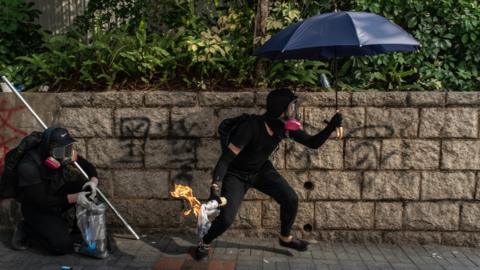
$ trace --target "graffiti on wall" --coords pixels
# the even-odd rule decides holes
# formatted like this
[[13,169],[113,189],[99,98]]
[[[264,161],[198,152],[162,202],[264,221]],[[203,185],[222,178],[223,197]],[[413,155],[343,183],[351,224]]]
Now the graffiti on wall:
[[[350,158],[354,158],[353,165],[356,168],[368,168],[366,169],[378,168],[380,164],[384,164],[389,158],[396,154],[396,151],[385,153],[381,153],[381,149],[379,149],[379,143],[377,143],[373,140],[368,139],[366,140],[362,140],[352,145]],[[392,126],[388,125],[367,125],[367,126],[351,129],[353,130],[347,132],[345,139],[345,146],[349,140],[356,135],[367,134],[368,131],[374,131],[380,134],[383,134],[382,137],[391,137],[395,134],[395,130]]]
[[145,147],[150,128],[151,123],[149,118],[145,117],[127,117],[120,119],[120,134],[121,148],[123,149],[124,153],[122,157],[117,161],[123,163],[143,163],[144,159]]
[[15,115],[25,109],[22,107],[13,107],[8,104],[7,99],[0,99],[0,172],[4,171],[3,170],[3,166],[5,155],[9,151],[12,144],[18,141],[23,137],[28,133],[19,128],[14,126],[12,120]]
[[[193,178],[193,170],[197,160],[195,156],[195,145],[192,146],[187,140],[177,140],[175,144],[172,149],[173,152],[182,151],[186,153],[186,155],[175,155],[170,161],[170,163],[175,165],[180,166],[179,170],[171,176],[175,183],[176,182],[185,183],[191,185]],[[191,136],[193,130],[198,129],[198,123],[192,122],[193,123],[188,122],[184,119],[180,119],[172,123],[171,130],[169,130],[169,134],[173,134],[185,136]]]
[[[381,153],[380,144],[372,138],[364,138],[364,135],[369,131],[374,131],[380,134],[384,134],[380,137],[385,138],[392,137],[395,133],[395,129],[389,125],[368,125],[362,127],[354,128],[350,130],[346,129],[346,133],[343,142],[345,147],[351,147],[349,150],[349,156],[344,158],[351,158],[350,164],[355,168],[362,168],[371,169],[378,168],[380,164],[384,164],[387,160],[397,153],[397,151],[393,151],[386,153]],[[314,159],[318,151],[303,147],[299,153],[295,153],[296,156],[302,158],[306,158],[306,168],[310,169],[314,164]],[[293,146],[289,145],[288,151],[293,150]],[[306,124],[307,127],[314,128]],[[359,140],[351,140],[355,138]]]
[[[195,146],[192,142],[192,133],[199,128],[198,123],[191,122],[184,119],[180,119],[171,124],[170,129],[167,134],[166,139],[172,140],[168,148],[154,153],[156,155],[163,155],[158,159],[167,160],[165,166],[179,169],[178,174],[175,178],[192,180],[193,174],[192,172],[195,167],[196,160],[195,155]],[[120,163],[138,163],[143,164],[145,160],[145,147],[151,130],[153,125],[164,125],[164,123],[155,123],[152,119],[147,116],[138,116],[134,117],[121,117],[118,122],[119,138],[121,146],[122,156],[115,162]],[[188,140],[182,140],[177,137],[182,136],[189,138]]]

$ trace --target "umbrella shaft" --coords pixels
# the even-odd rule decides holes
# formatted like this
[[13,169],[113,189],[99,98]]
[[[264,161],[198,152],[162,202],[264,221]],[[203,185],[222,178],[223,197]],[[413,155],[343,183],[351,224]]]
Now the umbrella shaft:
[[338,92],[335,88],[335,108],[337,112],[338,110]]
[[[334,80],[335,98],[335,108],[337,112],[338,110],[338,93],[337,82],[338,78],[337,73],[338,73],[337,64],[338,66],[337,58],[335,57],[333,62],[334,74]],[[336,52],[336,47],[335,49],[335,54]]]

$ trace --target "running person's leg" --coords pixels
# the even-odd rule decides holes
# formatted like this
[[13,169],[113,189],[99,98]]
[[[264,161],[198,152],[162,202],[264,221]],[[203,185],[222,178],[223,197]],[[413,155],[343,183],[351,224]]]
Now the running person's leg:
[[203,238],[203,243],[200,243],[196,251],[196,255],[197,259],[201,259],[207,256],[209,246],[213,240],[225,232],[231,225],[234,221],[235,217],[248,188],[246,183],[234,175],[227,173],[222,183],[222,187],[221,196],[227,198],[227,204],[221,208],[220,213],[213,221],[209,230]]
[[274,167],[270,165],[261,171],[257,176],[252,186],[258,190],[272,197],[276,202],[280,204],[280,218],[281,222],[280,241],[281,245],[303,251],[307,249],[308,244],[306,241],[295,239],[291,236],[291,230],[296,218],[298,207],[298,197],[296,193],[283,176],[278,173]]

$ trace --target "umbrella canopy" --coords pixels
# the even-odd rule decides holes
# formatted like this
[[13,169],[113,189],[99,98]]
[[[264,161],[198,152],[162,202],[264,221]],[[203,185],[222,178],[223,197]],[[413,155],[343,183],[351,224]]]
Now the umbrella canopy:
[[317,60],[351,56],[372,55],[390,52],[403,52],[416,50],[420,45],[413,37],[396,24],[379,15],[365,12],[346,12],[342,11],[323,14],[311,17],[303,21],[295,23],[276,34],[262,46],[254,52],[255,56],[264,57],[274,60],[296,59]]

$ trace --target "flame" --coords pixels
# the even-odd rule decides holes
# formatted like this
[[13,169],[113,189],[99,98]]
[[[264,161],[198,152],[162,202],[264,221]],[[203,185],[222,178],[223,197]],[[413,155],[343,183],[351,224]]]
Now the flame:
[[172,192],[170,192],[170,195],[175,198],[183,198],[190,204],[191,208],[186,210],[182,213],[186,216],[193,212],[193,213],[197,218],[200,211],[201,204],[196,197],[193,196],[193,193],[191,187],[178,184],[179,185],[175,184],[175,190]]

